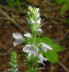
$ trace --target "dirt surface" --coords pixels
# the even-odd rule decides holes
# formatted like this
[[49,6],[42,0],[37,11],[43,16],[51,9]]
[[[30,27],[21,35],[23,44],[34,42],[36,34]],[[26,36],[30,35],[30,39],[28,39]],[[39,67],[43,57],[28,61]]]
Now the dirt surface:
[[[43,32],[44,33],[40,36],[45,36],[50,37],[53,41],[54,43],[58,43],[62,48],[62,50],[58,53],[59,55],[59,59],[58,63],[54,64],[53,64],[49,62],[45,63],[46,65],[44,70],[39,70],[39,72],[69,72],[68,68],[69,70],[69,25],[67,24],[66,24],[65,20],[69,15],[69,11],[65,12],[66,13],[61,13],[60,10],[61,6],[58,5],[54,3],[54,0],[49,1],[51,0],[27,0],[27,1],[22,4],[24,4],[23,9],[23,10],[24,11],[20,12],[15,8],[10,8],[9,6],[3,5],[5,6],[1,5],[2,7],[0,11],[0,72],[8,72],[6,71],[10,68],[8,64],[11,61],[9,60],[11,51],[15,50],[17,52],[18,56],[18,61],[19,71],[22,72],[26,72],[26,71],[28,68],[28,64],[24,62],[23,61],[22,49],[24,47],[21,45],[14,47],[13,44],[14,38],[12,37],[12,33],[15,32],[19,32],[23,34],[24,34],[26,30],[27,31],[31,32],[31,31],[28,25],[27,26],[26,16],[27,12],[27,8],[29,5],[37,7],[41,8],[40,9],[41,16],[42,20],[42,24],[45,24],[42,26]],[[43,67],[43,65],[40,65],[40,67]]]

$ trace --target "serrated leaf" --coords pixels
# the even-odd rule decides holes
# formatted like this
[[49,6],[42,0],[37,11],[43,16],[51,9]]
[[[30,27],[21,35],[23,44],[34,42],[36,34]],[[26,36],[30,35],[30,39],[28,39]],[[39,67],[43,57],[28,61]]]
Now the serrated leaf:
[[48,50],[46,54],[44,54],[46,58],[48,58],[49,61],[53,63],[59,62],[58,61],[58,54],[52,50]]

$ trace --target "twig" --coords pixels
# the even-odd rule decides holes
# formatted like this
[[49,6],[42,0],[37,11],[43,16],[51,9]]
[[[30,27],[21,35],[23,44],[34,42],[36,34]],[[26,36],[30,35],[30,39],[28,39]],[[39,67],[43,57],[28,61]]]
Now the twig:
[[4,56],[8,54],[6,53],[0,53],[0,56]]
[[42,68],[37,68],[40,69],[45,69],[45,67],[40,67]]
[[69,72],[69,71],[59,60],[58,64],[67,72]]
[[58,43],[63,40],[63,39],[69,32],[68,30],[57,42]]
[[0,16],[0,20],[7,20],[9,18],[1,17]]
[[[53,72],[54,72],[59,65],[62,67],[59,63],[60,63],[58,60],[58,65],[56,66],[54,70],[50,71]],[[67,57],[63,60],[61,61],[63,62],[69,57]],[[67,70],[68,70],[65,66],[61,63],[66,69]]]
[[[12,18],[15,20],[19,22],[20,23],[25,23],[25,20],[17,18]],[[10,20],[8,18],[4,17],[0,17],[0,20]]]
[[14,48],[12,47],[8,49],[8,52],[2,53],[0,53],[0,56],[4,56],[8,54],[12,51],[13,51]]
[[16,21],[12,18],[5,12],[1,9],[0,10],[4,16],[6,16],[13,24],[24,32],[26,32]]

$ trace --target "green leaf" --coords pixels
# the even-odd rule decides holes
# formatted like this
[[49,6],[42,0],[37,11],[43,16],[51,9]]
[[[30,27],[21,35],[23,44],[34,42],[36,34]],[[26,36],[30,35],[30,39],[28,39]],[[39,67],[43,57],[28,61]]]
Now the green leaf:
[[67,4],[63,4],[61,10],[61,12],[64,12],[68,10],[69,9],[69,5]]
[[54,44],[51,39],[47,37],[43,37],[42,40],[43,42],[47,44],[53,48],[53,50],[57,52],[61,50],[61,46],[57,44]]
[[42,42],[46,43],[47,44],[53,48],[53,51],[58,52],[61,50],[61,46],[52,42],[52,40],[50,38],[46,37],[41,38],[37,37],[36,40],[36,44],[38,44]]
[[53,63],[59,62],[58,61],[58,54],[52,50],[48,50],[46,54],[44,54],[46,58],[48,58],[49,61]]
[[51,39],[48,37],[44,37],[43,36],[42,41],[47,44],[52,44],[52,39]]
[[42,37],[44,38],[37,37],[36,40],[36,44],[38,44],[42,42],[46,43],[47,44],[53,43],[52,42],[52,40],[48,37]]
[[66,2],[66,0],[56,0],[55,3],[60,4]]
[[61,50],[61,46],[57,44],[51,43],[52,44],[48,44],[53,48],[53,51],[58,52]]
[[38,37],[36,37],[36,43],[37,45],[42,42],[42,38]]

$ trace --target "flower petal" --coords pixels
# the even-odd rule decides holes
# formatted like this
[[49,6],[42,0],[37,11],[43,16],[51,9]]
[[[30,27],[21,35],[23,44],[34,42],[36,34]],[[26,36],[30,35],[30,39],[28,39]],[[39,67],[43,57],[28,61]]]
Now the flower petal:
[[40,17],[40,13],[39,12],[36,16],[37,18]]
[[38,55],[38,48],[35,48],[33,53],[35,57],[36,56]]
[[41,33],[42,31],[42,29],[37,29],[37,32]]
[[40,25],[41,21],[40,19],[35,23],[39,23],[37,24]]
[[35,48],[34,49],[33,51],[32,49],[34,56],[36,56],[38,55],[38,47],[37,47],[33,44],[30,46]]
[[12,34],[15,39],[23,39],[22,34],[20,33],[14,33]]
[[36,22],[32,19],[31,22],[33,24]]
[[31,37],[31,34],[29,33],[27,33],[23,35],[26,37],[29,38]]
[[32,56],[32,52],[30,51],[28,56],[27,57],[27,58]]
[[36,8],[38,14],[39,11],[39,8]]
[[40,53],[38,58],[41,59],[36,62],[41,63],[45,66],[45,63],[44,65],[43,61],[47,61],[48,59],[43,57],[42,53],[41,55]]
[[47,52],[47,49],[53,50],[50,46],[44,43],[40,43],[43,45],[41,47],[44,52]]
[[23,40],[21,39],[16,39],[13,43],[14,46],[22,44]]
[[25,52],[30,52],[31,45],[27,44],[23,49],[22,51]]

